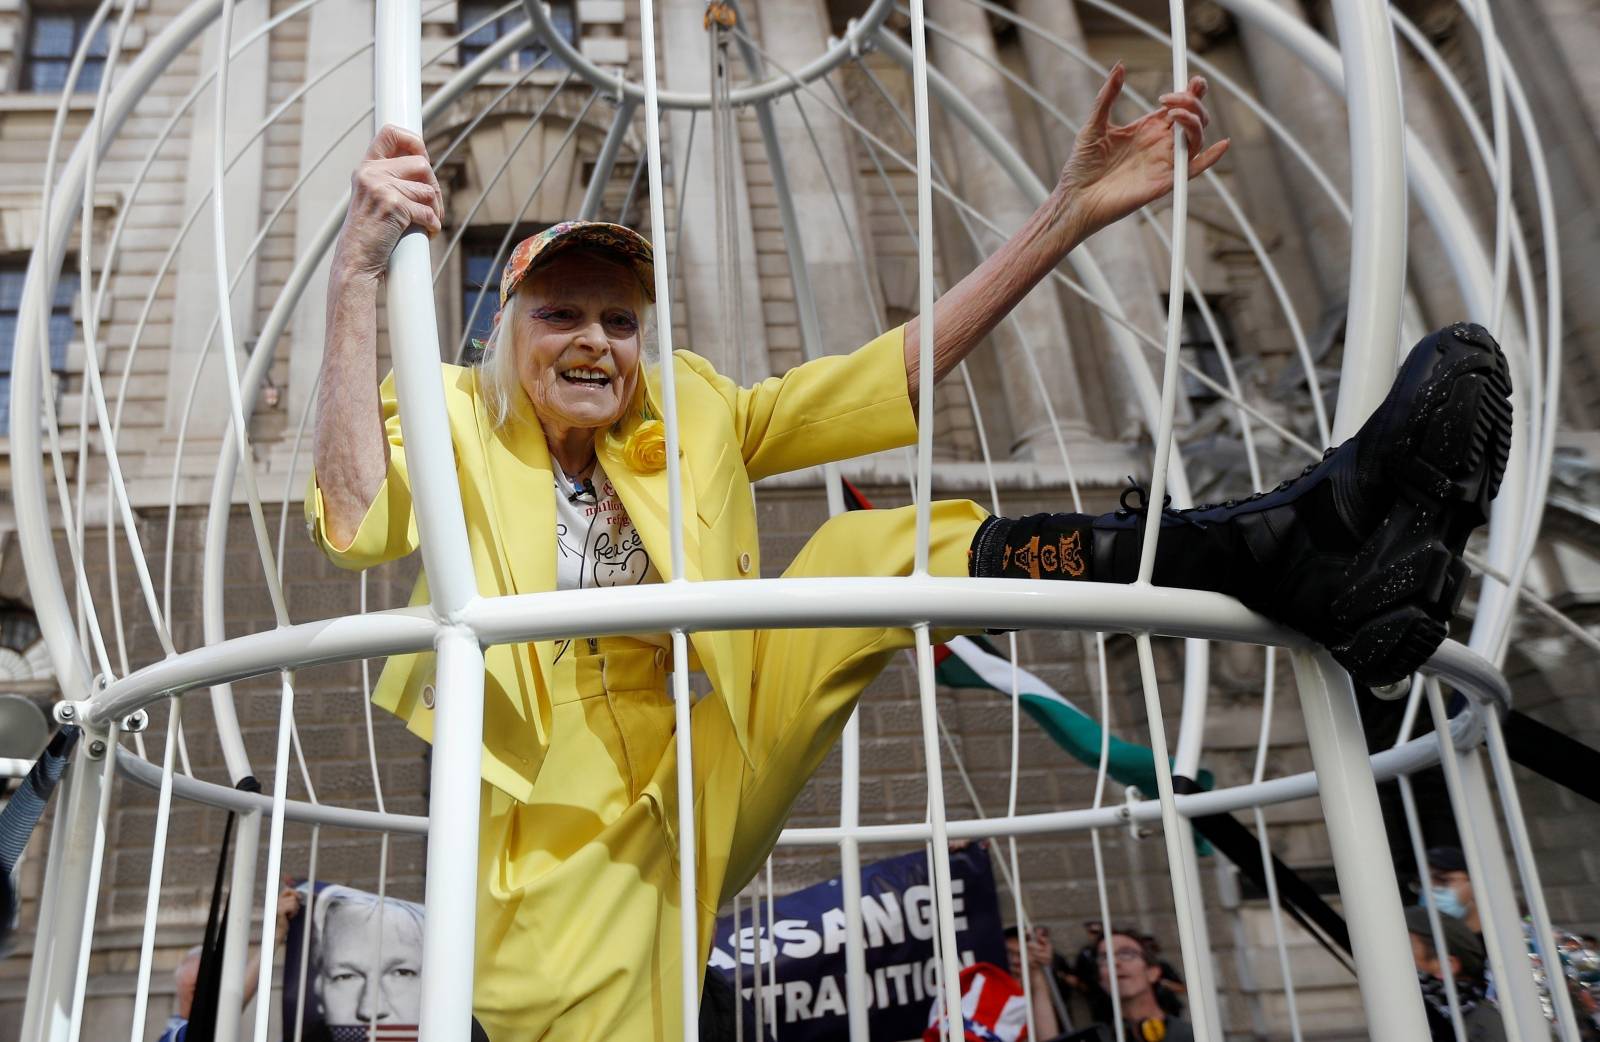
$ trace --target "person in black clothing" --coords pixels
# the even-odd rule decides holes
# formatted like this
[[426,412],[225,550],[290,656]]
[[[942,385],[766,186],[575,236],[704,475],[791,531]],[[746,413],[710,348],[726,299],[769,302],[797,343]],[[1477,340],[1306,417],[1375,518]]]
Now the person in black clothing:
[[[1506,1042],[1500,1013],[1485,999],[1484,976],[1486,954],[1482,940],[1462,919],[1441,915],[1440,921],[1467,1042]],[[1456,1037],[1450,1013],[1442,960],[1437,950],[1426,909],[1412,906],[1405,914],[1431,1037],[1436,1042],[1455,1042]]]
[[698,1036],[702,1042],[734,1042],[737,1036],[736,1019],[740,1014],[733,985],[717,972],[706,972],[704,981],[700,1007]]

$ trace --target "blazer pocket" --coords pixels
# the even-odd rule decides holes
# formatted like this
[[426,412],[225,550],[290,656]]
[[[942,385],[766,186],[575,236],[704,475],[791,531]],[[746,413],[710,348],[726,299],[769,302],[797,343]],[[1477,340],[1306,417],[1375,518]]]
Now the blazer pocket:
[[691,461],[691,470],[694,476],[696,511],[702,523],[709,528],[714,528],[724,512],[731,498],[736,478],[736,454],[731,446],[724,442],[714,462],[708,469],[703,470]]

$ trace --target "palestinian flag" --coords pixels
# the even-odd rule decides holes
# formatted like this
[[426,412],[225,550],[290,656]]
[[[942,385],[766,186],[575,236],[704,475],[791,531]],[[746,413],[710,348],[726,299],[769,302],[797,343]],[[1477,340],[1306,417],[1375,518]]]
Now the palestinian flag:
[[[1020,666],[1016,670],[1015,688],[1021,709],[1062,748],[1085,765],[1098,769],[1101,754],[1102,726],[1041,679]],[[965,690],[986,690],[1009,698],[1013,691],[1012,663],[981,638],[958,637],[934,649],[936,681],[942,686]],[[1157,790],[1153,753],[1149,748],[1111,737],[1109,742],[1108,775],[1123,785],[1136,787],[1147,796],[1154,796]]]

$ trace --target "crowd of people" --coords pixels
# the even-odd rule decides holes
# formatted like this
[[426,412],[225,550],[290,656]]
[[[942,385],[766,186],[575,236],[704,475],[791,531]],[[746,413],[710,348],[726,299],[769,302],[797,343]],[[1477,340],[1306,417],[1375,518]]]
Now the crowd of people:
[[[1114,923],[1108,940],[1099,919],[1083,922],[1084,938],[1074,951],[1060,949],[1045,926],[1008,930],[1005,940],[1010,973],[1017,995],[1030,998],[1036,1034],[1013,1036],[1051,1042],[1108,1042],[1115,1037],[1114,1022],[1121,1016],[1124,1038],[1140,1042],[1191,1042],[1196,1035],[1184,1015],[1186,986],[1177,969],[1164,957],[1157,937],[1139,927]],[[1428,850],[1428,871],[1405,915],[1417,975],[1433,1042],[1455,1042],[1458,1015],[1464,1042],[1503,1042],[1506,1038],[1489,965],[1476,893],[1462,850],[1450,846]],[[1546,1015],[1552,1015],[1550,985],[1568,989],[1584,1042],[1600,1042],[1600,938],[1557,929],[1561,966],[1539,975],[1545,986]],[[719,977],[708,975],[700,1017],[701,1037],[711,1042],[736,1038],[737,1003],[730,987],[718,987]],[[183,1042],[201,962],[196,948],[176,968],[176,1009],[160,1042]],[[277,937],[281,941],[304,902],[298,891],[285,886],[280,896]],[[246,975],[247,1003],[255,985],[255,952]],[[1428,910],[1430,902],[1438,914],[1438,936]],[[366,1021],[367,1015],[333,1019]],[[328,916],[334,916],[335,901],[329,901]]]
[[[1457,1038],[1453,1017],[1459,1012],[1466,1042],[1500,1042],[1505,1038],[1475,891],[1463,851],[1453,846],[1428,850],[1427,896],[1419,892],[1415,906],[1407,909],[1406,919],[1432,1039],[1451,1042]],[[1540,982],[1546,1017],[1554,1017],[1554,989],[1564,989],[1571,999],[1583,1042],[1600,1042],[1600,939],[1556,928],[1560,966],[1541,967],[1529,925],[1525,924],[1528,953]],[[1439,918],[1445,953],[1439,952],[1427,909],[1430,898]],[[1450,1008],[1453,989],[1455,1012]]]
[[[1084,922],[1085,942],[1070,959],[1057,948],[1046,928],[1014,929],[1006,936],[1010,972],[1020,990],[1025,972],[1037,1036],[1043,1042],[1097,1042],[1115,1037],[1111,1026],[1120,1014],[1125,1038],[1145,1042],[1189,1042],[1195,1036],[1184,1016],[1185,984],[1176,969],[1162,957],[1156,937],[1136,927],[1113,925],[1109,961],[1102,922]],[[1428,876],[1418,882],[1415,901],[1404,913],[1432,1042],[1457,1042],[1455,1019],[1459,1015],[1463,1042],[1503,1042],[1507,1038],[1496,999],[1475,891],[1463,851],[1450,846],[1428,850]],[[1560,965],[1544,973],[1529,937],[1529,953],[1543,986],[1546,1016],[1554,1016],[1551,987],[1568,990],[1584,1042],[1600,1042],[1600,938],[1557,928]],[[1437,911],[1443,943],[1441,950],[1427,909],[1430,902]]]

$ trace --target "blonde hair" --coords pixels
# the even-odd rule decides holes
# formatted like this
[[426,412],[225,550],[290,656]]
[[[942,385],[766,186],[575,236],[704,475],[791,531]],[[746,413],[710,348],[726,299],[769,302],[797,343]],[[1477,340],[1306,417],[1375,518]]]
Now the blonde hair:
[[481,391],[492,427],[497,430],[503,427],[512,415],[517,397],[525,395],[518,376],[515,358],[516,327],[521,323],[519,307],[509,306],[502,309],[499,318],[486,343],[486,350],[480,366],[481,372],[480,379]]
[[[517,368],[515,347],[518,329],[526,319],[513,298],[499,313],[499,320],[485,343],[485,352],[480,365],[481,373],[479,382],[492,428],[498,430],[508,423],[516,411],[516,403],[526,397]],[[655,363],[654,307],[641,291],[638,334],[640,339],[640,366]],[[636,397],[643,394],[644,375],[641,371],[635,393]]]

